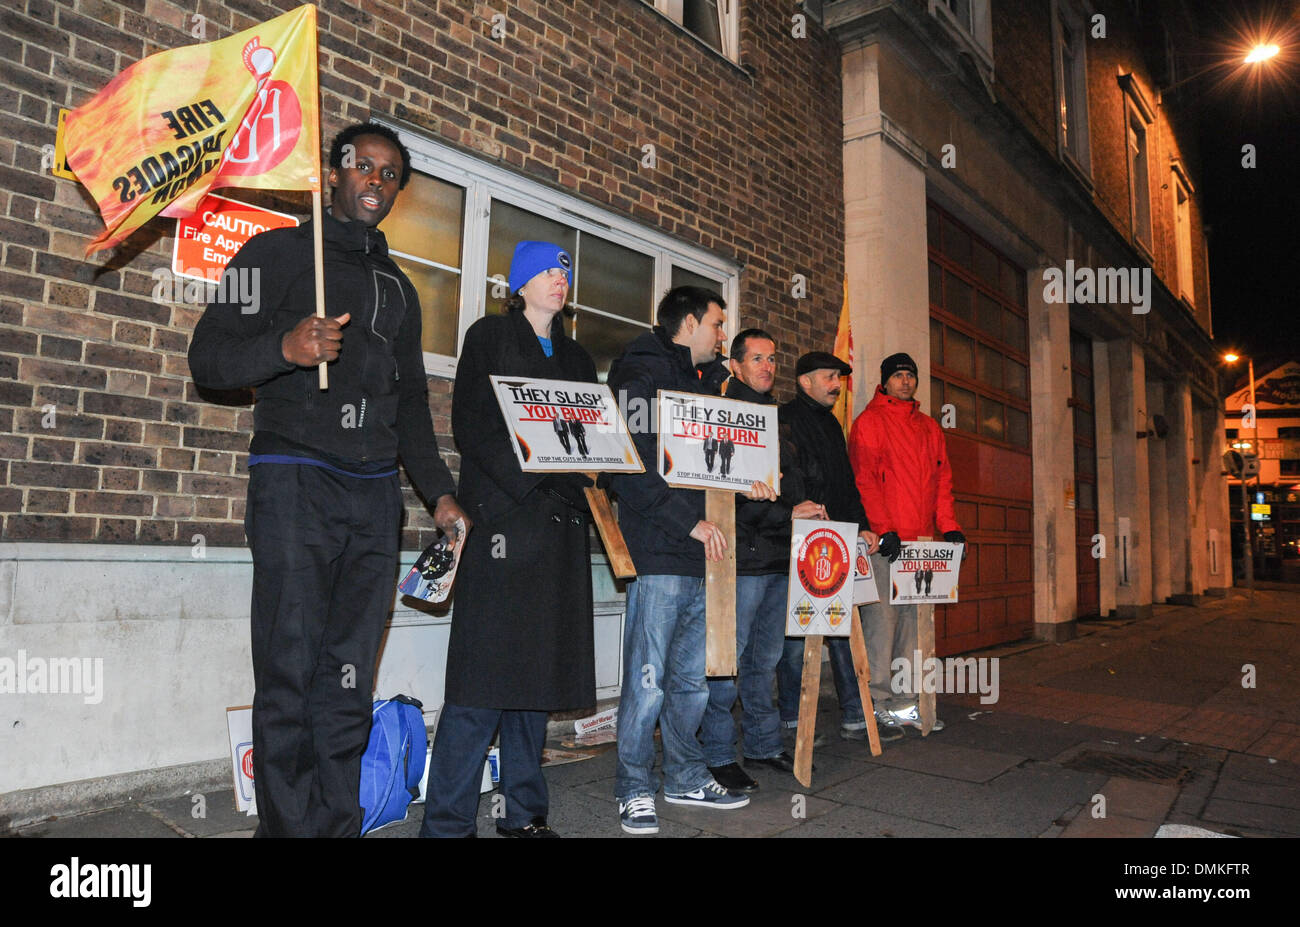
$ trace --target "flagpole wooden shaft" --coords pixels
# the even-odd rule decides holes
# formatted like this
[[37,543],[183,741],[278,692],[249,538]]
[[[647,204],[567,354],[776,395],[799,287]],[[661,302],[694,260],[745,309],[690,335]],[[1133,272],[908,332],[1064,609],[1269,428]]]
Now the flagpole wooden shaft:
[[718,527],[726,541],[726,549],[722,561],[706,561],[706,676],[735,676],[737,672],[736,633],[736,583],[735,500],[733,492],[725,490],[706,490],[706,520]]
[[[921,661],[920,665],[922,669],[935,665],[930,661],[935,657],[936,643],[934,616],[935,606],[930,602],[917,605],[917,646]],[[936,714],[936,701],[934,689],[923,685],[917,694],[922,736],[928,736],[934,725]],[[914,668],[913,679],[923,679],[925,675]],[[932,537],[919,537],[918,541],[931,541]],[[916,654],[912,654],[912,659],[916,659]]]
[[[313,229],[313,244],[316,316],[325,319],[325,292],[323,262],[322,195],[320,190],[312,191]],[[327,363],[323,361],[318,364],[318,374],[319,388],[323,390],[328,389],[328,378]]]

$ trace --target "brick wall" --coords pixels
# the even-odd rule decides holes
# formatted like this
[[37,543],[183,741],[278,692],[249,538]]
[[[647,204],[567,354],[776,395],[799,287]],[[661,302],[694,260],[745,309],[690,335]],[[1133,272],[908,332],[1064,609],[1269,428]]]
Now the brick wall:
[[[813,24],[808,39],[792,39],[788,9],[768,2],[742,2],[741,70],[709,51],[638,0],[348,3],[326,0],[320,4],[320,65],[325,139],[349,122],[383,114],[401,119],[419,131],[742,263],[739,324],[766,326],[781,342],[789,371],[798,352],[831,346],[844,267],[838,47]],[[82,257],[102,224],[83,188],[42,170],[43,146],[53,144],[59,106],[76,107],[142,55],[191,43],[195,14],[202,15],[211,41],[273,16],[272,5],[242,0],[116,3],[105,0],[28,0],[0,14],[0,447],[3,452],[3,539],[188,543],[198,533],[212,545],[241,545],[251,409],[241,395],[213,403],[197,397],[184,355],[200,308],[154,300],[152,271],[169,263],[174,222],[157,219],[115,252]],[[440,444],[449,452],[450,381],[430,378],[430,400]],[[407,547],[427,544],[431,520],[408,487]],[[809,298],[793,300],[789,280],[795,272],[808,276]],[[640,168],[641,145],[656,145],[658,169]],[[506,13],[510,36],[493,40],[491,16]],[[305,215],[305,200],[289,197],[273,204]]]

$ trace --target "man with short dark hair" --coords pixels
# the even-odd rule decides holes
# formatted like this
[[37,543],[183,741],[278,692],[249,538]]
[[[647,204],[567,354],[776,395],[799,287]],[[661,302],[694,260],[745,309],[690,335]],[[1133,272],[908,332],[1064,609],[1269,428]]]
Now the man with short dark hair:
[[[856,524],[871,553],[875,551],[878,540],[864,511],[850,465],[842,428],[831,411],[842,390],[841,376],[851,373],[851,366],[828,352],[810,352],[799,358],[796,367],[796,396],[780,408],[783,436],[793,443],[807,498],[823,503],[828,520]],[[831,637],[827,640],[834,680],[841,710],[840,735],[845,740],[865,740],[867,726],[848,637]],[[788,637],[778,671],[780,713],[783,725],[790,729],[797,726],[805,639]],[[882,732],[882,740],[898,739]]]
[[[892,663],[899,657],[912,662],[917,651],[918,606],[888,603],[888,565],[898,558],[902,543],[941,532],[944,542],[967,543],[955,516],[951,471],[943,431],[933,418],[923,413],[914,397],[919,375],[916,363],[907,353],[896,353],[882,360],[879,385],[871,401],[853,423],[850,438],[850,453],[859,494],[872,522],[880,532],[879,556],[873,558],[873,568],[880,571],[878,583],[882,601],[864,607],[864,634],[870,662],[872,698],[882,736],[887,730],[901,733],[904,727],[922,728],[916,694],[907,682],[921,675],[918,666],[906,673],[896,673]],[[929,592],[933,572],[915,575],[916,590]],[[931,732],[941,731],[945,724],[936,717]],[[895,679],[903,685],[900,691],[892,689]]]
[[[257,388],[245,525],[254,565],[250,628],[255,692],[253,709],[254,773],[260,836],[358,836],[360,767],[369,734],[375,662],[394,594],[403,504],[397,470],[398,457],[423,498],[434,505],[434,523],[449,534],[470,523],[454,497],[455,484],[435,444],[420,343],[421,315],[416,290],[388,255],[385,237],[376,227],[386,216],[410,174],[409,155],[390,128],[360,123],[341,132],[330,149],[331,207],[322,224],[325,288],[330,318],[315,314],[312,225],[278,229],[253,236],[230,263],[228,274],[256,268],[261,277],[260,312],[223,299],[210,304],[196,327],[188,356],[196,384],[216,389]],[[329,362],[329,390],[318,387],[316,366]]]
[[[737,677],[709,678],[709,698],[700,733],[708,769],[724,788],[750,792],[760,785],[736,761],[736,726],[731,712],[738,693],[743,707],[743,752],[745,766],[763,766],[787,773],[793,771],[794,759],[783,749],[779,714],[772,698],[773,678],[783,650],[788,568],[792,518],[825,518],[824,506],[803,498],[803,482],[787,444],[781,443],[781,497],[774,503],[738,499],[736,522],[737,569],[736,614]],[[761,329],[745,329],[733,338],[730,365],[733,377],[726,383],[725,397],[775,407],[772,391],[776,368],[776,344],[771,335]]]
[[[659,389],[716,395],[725,371],[715,358],[724,338],[725,302],[715,291],[690,286],[671,289],[659,304],[656,327],[633,341],[609,369],[608,386],[628,413],[629,428],[646,472],[612,474],[608,481],[619,497],[620,524],[638,576],[628,584],[623,653],[624,668],[619,709],[615,790],[622,829],[631,834],[657,834],[654,730],[657,722],[662,732],[665,800],[670,803],[726,810],[746,806],[750,800],[719,785],[709,773],[696,735],[709,697],[705,674],[705,560],[721,561],[728,542],[718,525],[705,520],[704,491],[669,487],[659,472],[657,442]],[[755,482],[749,498],[775,499],[772,487]]]

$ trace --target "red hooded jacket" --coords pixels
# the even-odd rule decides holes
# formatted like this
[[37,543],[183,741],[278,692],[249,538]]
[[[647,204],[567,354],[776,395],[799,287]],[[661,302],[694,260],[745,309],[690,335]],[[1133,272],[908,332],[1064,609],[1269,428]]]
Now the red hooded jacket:
[[912,541],[923,535],[938,537],[947,531],[961,531],[955,516],[952,488],[952,474],[942,430],[936,420],[922,413],[916,400],[905,401],[889,397],[879,385],[875,395],[852,425],[849,442],[849,454],[858,490],[873,531],[882,535],[893,530],[904,541]]

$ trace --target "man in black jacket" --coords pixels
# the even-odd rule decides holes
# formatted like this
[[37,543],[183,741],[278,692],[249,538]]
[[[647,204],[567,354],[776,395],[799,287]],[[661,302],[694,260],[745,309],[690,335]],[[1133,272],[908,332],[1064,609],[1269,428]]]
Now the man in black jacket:
[[[639,474],[613,474],[608,481],[619,497],[619,521],[638,576],[628,585],[623,654],[624,667],[618,721],[618,758],[615,788],[622,830],[635,834],[657,834],[654,729],[658,721],[662,732],[665,800],[670,803],[725,809],[744,807],[750,799],[721,787],[709,773],[696,735],[709,697],[705,677],[705,559],[721,561],[728,543],[721,528],[705,519],[704,491],[670,488],[661,475],[657,446],[657,393],[658,389],[717,394],[718,367],[712,363],[722,342],[725,304],[719,294],[697,287],[679,287],[669,291],[658,306],[657,327],[634,340],[611,366],[607,384],[627,412],[628,426],[647,471]],[[767,484],[756,483],[749,496],[771,500],[776,496]]]
[[[783,437],[793,443],[807,498],[822,503],[828,520],[857,524],[871,554],[878,548],[878,537],[871,531],[852,472],[843,430],[831,411],[841,391],[841,376],[851,372],[849,365],[828,352],[811,352],[800,357],[796,365],[796,396],[779,409]],[[841,710],[840,736],[847,740],[865,740],[867,728],[848,637],[830,637],[828,643],[833,674]],[[787,638],[777,673],[781,723],[788,728],[797,727],[804,644],[803,638]],[[902,732],[880,728],[881,740],[898,740]]]
[[[737,562],[736,620],[738,677],[709,678],[709,699],[700,731],[706,762],[716,781],[730,790],[751,791],[759,786],[736,762],[736,730],[731,711],[738,693],[743,707],[743,752],[746,766],[765,766],[785,772],[793,771],[794,760],[782,747],[779,714],[771,696],[774,675],[783,651],[788,569],[792,518],[826,518],[824,506],[805,498],[802,478],[795,465],[791,449],[783,442],[781,449],[781,497],[775,502],[750,501],[738,496],[736,520]],[[733,338],[730,367],[733,374],[724,391],[727,398],[775,406],[771,391],[775,381],[776,345],[771,335],[759,329],[745,329]]]
[[[434,522],[448,534],[470,523],[453,496],[455,484],[434,440],[420,341],[421,317],[416,291],[387,253],[386,240],[377,229],[410,176],[410,156],[391,129],[360,123],[341,132],[332,143],[328,181],[332,190],[330,214],[323,218],[325,292],[333,317],[316,317],[311,224],[254,235],[233,260],[227,273],[258,272],[262,291],[256,307],[220,300],[209,305],[195,330],[188,358],[197,385],[217,389],[257,388],[245,524],[255,569],[250,621],[255,692],[253,708],[254,770],[260,836],[356,836],[360,829],[359,787],[361,758],[369,736],[374,670],[380,641],[394,595],[403,503],[396,469],[399,456],[417,490],[434,506]],[[316,365],[329,362],[329,390],[319,389]]]

